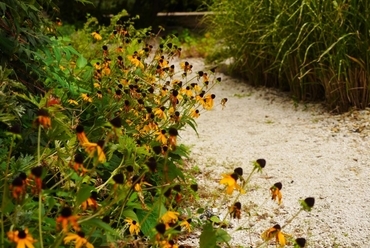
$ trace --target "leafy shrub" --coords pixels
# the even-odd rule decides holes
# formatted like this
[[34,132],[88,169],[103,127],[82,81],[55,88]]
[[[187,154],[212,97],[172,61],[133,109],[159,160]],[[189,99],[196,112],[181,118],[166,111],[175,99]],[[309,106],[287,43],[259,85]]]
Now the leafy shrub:
[[[205,110],[213,109],[215,95],[210,93],[211,87],[220,81],[213,71],[198,72],[187,62],[181,62],[177,59],[182,50],[169,40],[161,40],[159,47],[153,41],[153,34],[146,30],[135,30],[130,21],[123,24],[120,20],[125,11],[112,18],[111,26],[100,28],[94,18],[89,19],[84,29],[76,34],[83,45],[79,54],[71,45],[76,43],[67,37],[59,37],[37,51],[34,57],[35,63],[42,66],[45,76],[44,85],[47,90],[44,95],[32,94],[23,87],[17,87],[18,83],[7,78],[9,74],[4,70],[1,86],[9,105],[0,117],[0,121],[6,124],[8,131],[1,139],[1,172],[0,176],[1,218],[1,247],[9,247],[11,242],[29,246],[35,243],[40,247],[67,247],[72,244],[79,248],[83,244],[87,247],[119,244],[125,246],[138,242],[160,246],[171,245],[177,236],[188,233],[192,229],[191,222],[192,215],[186,201],[193,201],[196,196],[196,180],[183,169],[188,152],[186,146],[177,144],[177,137],[186,126],[196,129],[195,119]],[[18,109],[14,103],[22,101],[24,108]],[[20,151],[20,147],[29,149]]]

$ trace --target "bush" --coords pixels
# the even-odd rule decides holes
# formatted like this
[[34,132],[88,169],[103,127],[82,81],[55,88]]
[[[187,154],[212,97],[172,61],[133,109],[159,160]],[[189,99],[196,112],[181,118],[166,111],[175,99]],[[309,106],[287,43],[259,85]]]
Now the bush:
[[233,69],[249,80],[250,84],[277,87],[283,90],[289,90],[295,99],[312,100],[325,98],[328,108],[339,112],[348,110],[349,107],[366,108],[369,102],[369,53],[365,52],[369,46],[369,11],[364,11],[370,8],[368,1],[357,1],[348,3],[348,1],[255,1],[251,0],[235,1],[228,0],[224,1],[215,0],[211,8],[216,14],[209,17],[210,27],[216,39],[222,40],[222,44],[217,50],[218,58],[225,59],[232,57],[234,61]]
[[[10,243],[27,244],[38,243],[39,247],[68,247],[72,243],[98,247],[116,244],[127,246],[136,242],[155,244],[162,247],[172,244],[177,236],[190,232],[192,213],[185,202],[192,202],[196,196],[197,182],[184,168],[184,158],[188,157],[187,146],[177,144],[177,137],[186,126],[196,129],[195,120],[203,110],[212,110],[215,96],[209,92],[212,86],[220,81],[212,71],[198,72],[187,62],[178,63],[176,59],[182,50],[169,40],[162,40],[158,47],[153,41],[153,34],[147,30],[136,30],[131,22],[121,23],[121,18],[127,13],[123,12],[111,19],[111,26],[100,28],[95,18],[90,18],[83,29],[75,35],[84,46],[80,54],[72,46],[75,40],[60,36],[34,55],[35,63],[42,64],[45,75],[44,84],[49,90],[43,95],[32,94],[17,82],[9,79],[9,70],[1,70],[1,94],[7,96],[5,103],[9,102],[0,115],[0,121],[6,124],[8,131],[0,137],[1,169],[0,179],[1,215],[1,247],[10,247]],[[23,107],[16,106],[18,101],[22,101]]]

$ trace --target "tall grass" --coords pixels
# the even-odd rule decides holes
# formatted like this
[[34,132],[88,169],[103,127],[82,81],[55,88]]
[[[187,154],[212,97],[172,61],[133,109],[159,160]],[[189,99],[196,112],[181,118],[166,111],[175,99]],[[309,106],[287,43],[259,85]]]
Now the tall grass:
[[339,0],[335,1],[319,0],[214,0],[211,10],[216,14],[208,17],[209,25],[215,38],[222,41],[222,45],[215,49],[215,53],[219,55],[218,59],[234,58],[233,69],[248,79],[251,84],[277,87],[283,90],[289,90],[296,99],[309,100],[325,99],[328,107],[332,110],[340,112],[345,111],[350,107],[365,108],[369,103],[369,57],[370,41],[369,37],[370,17],[370,6],[368,0]]

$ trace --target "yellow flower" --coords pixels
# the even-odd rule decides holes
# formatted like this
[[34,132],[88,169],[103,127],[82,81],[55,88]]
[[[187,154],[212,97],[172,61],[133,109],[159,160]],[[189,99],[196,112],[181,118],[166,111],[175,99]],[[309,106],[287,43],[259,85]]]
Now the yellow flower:
[[35,121],[37,124],[43,126],[45,128],[50,128],[51,126],[51,120],[49,112],[45,109],[39,109],[37,115],[37,117]]
[[141,58],[135,55],[132,56],[130,55],[126,57],[130,60],[130,62],[136,67],[140,67],[142,70],[144,67],[144,66],[142,62],[141,63]]
[[99,143],[95,143],[88,142],[81,144],[85,149],[86,153],[88,153],[90,157],[94,157],[96,153],[99,162],[104,163],[106,162],[106,157],[101,145]]
[[69,104],[77,106],[78,104],[78,102],[72,99],[69,99],[68,102]]
[[90,102],[92,102],[92,98],[90,98],[88,94],[82,93],[81,96],[84,101],[92,103]]
[[166,114],[165,113],[165,107],[161,106],[163,107],[157,108],[156,108],[155,112],[153,113],[161,119],[166,120],[167,118]]
[[140,231],[140,227],[139,223],[138,223],[134,220],[128,218],[124,220],[130,225],[129,227],[129,231],[131,235],[138,235]]
[[191,224],[190,224],[192,220],[190,218],[186,220],[183,220],[180,224],[180,226],[184,227],[187,231],[188,229],[189,234],[191,231]]
[[80,218],[77,216],[73,215],[72,209],[68,207],[64,207],[61,211],[61,212],[60,216],[56,219],[57,229],[60,227],[62,228],[65,233],[66,231],[67,233],[68,229],[70,223],[74,229],[74,230],[79,231],[80,229],[79,225],[76,221]]
[[202,102],[203,108],[207,110],[211,110],[213,108],[214,102],[215,95],[213,94],[209,95],[207,95],[205,96],[203,101]]
[[166,131],[164,130],[159,130],[161,131],[157,131],[156,134],[158,135],[156,139],[156,141],[158,141],[162,143],[163,144],[167,144],[167,142]]
[[280,190],[282,189],[282,183],[280,182],[276,183],[270,188],[270,189],[272,196],[272,200],[276,200],[278,203],[280,205],[282,201],[282,195]]
[[227,188],[226,193],[230,195],[232,194],[234,189],[238,190],[242,193],[244,193],[244,191],[237,183],[238,175],[235,173],[231,173],[233,174],[223,174],[223,178],[220,180],[220,184],[223,184],[227,186]]
[[77,232],[77,234],[72,233],[68,233],[66,237],[63,239],[65,244],[69,243],[72,241],[76,242],[75,243],[75,248],[94,248],[94,246],[90,243],[88,241],[85,237],[85,234],[81,231],[79,232]]
[[99,31],[96,31],[92,33],[91,34],[95,40],[102,40],[102,37],[99,33]]
[[171,211],[167,211],[161,218],[164,223],[168,224],[172,223],[176,223],[178,219],[179,213],[177,212]]
[[193,109],[191,113],[191,117],[193,118],[197,118],[201,115],[200,114],[198,109]]
[[17,244],[16,247],[17,248],[34,248],[33,242],[34,243],[36,242],[30,234],[28,234],[28,229],[26,228],[25,230],[13,231],[11,231],[7,232],[8,239],[13,242]]
[[275,237],[276,238],[276,242],[282,247],[286,245],[285,235],[281,232],[281,228],[280,225],[276,224],[276,225],[268,229],[261,234],[261,238],[265,241],[268,241]]

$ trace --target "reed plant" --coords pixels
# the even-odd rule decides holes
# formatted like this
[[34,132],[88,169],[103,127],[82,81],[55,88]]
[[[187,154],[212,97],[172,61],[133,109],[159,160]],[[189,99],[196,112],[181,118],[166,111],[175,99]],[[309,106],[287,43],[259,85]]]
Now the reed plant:
[[230,0],[215,0],[210,8],[216,14],[206,17],[214,38],[221,41],[215,50],[218,55],[219,61],[232,57],[234,61],[232,68],[246,78],[252,85],[274,87],[290,91],[296,100],[318,100],[325,99],[328,108],[337,112],[347,111],[350,107],[365,108],[369,103],[369,26],[370,22],[369,1],[365,0],[348,1],[342,0],[333,1],[311,0],[304,1],[292,0],[287,1],[251,0],[234,1]]

